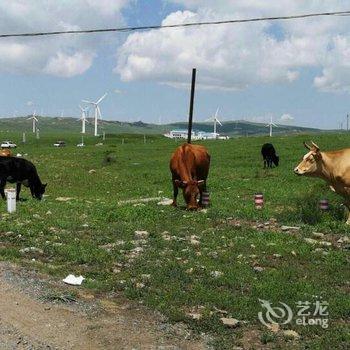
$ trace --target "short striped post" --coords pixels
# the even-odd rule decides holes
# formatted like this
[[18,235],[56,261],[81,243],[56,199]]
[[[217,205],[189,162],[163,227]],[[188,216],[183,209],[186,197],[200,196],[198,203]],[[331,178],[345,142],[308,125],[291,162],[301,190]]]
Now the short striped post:
[[210,198],[209,200],[210,196],[209,192],[203,192],[202,195],[202,205],[205,207],[209,206],[210,200]]
[[321,199],[319,202],[319,208],[323,211],[329,210],[329,203],[327,199]]
[[264,204],[264,198],[262,193],[256,193],[254,196],[254,200],[256,210],[257,209],[262,209]]

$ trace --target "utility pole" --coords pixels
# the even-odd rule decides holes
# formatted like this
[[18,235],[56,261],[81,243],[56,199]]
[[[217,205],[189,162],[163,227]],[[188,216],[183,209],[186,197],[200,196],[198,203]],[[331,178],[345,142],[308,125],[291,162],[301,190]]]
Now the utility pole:
[[188,137],[187,141],[190,145],[191,141],[192,132],[193,114],[194,98],[195,92],[196,74],[196,68],[193,68],[192,73],[191,93],[190,104],[189,114],[188,129]]
[[349,131],[349,114],[347,114],[347,131]]

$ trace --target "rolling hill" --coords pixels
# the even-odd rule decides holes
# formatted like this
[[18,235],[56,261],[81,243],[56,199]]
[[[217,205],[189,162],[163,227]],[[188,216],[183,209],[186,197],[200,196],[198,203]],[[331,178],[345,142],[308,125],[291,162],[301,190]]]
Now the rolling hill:
[[[162,125],[144,123],[141,121],[132,123],[116,121],[104,120],[100,125],[100,129],[110,134],[119,133],[154,134],[162,134],[173,129],[187,129],[187,122],[180,122]],[[81,124],[76,118],[66,117],[50,117],[38,116],[39,122],[39,126],[41,133],[55,133],[59,132],[70,133],[79,133],[81,129]],[[218,132],[232,137],[237,136],[262,135],[269,133],[266,124],[243,121],[225,121],[222,126],[218,126]],[[31,121],[26,117],[17,117],[15,118],[0,118],[0,130],[12,132],[31,132]],[[292,134],[301,133],[320,132],[320,130],[315,128],[307,128],[295,126],[280,125],[274,129],[274,133],[283,134]],[[193,125],[193,129],[207,132],[211,132],[213,129],[212,123],[196,122]],[[90,124],[87,124],[87,133],[93,133],[93,128],[92,119],[89,119]]]

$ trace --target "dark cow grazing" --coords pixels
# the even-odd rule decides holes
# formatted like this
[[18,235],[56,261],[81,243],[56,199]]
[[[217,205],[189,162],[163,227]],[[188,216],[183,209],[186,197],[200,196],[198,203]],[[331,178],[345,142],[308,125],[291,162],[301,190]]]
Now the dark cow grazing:
[[279,165],[279,157],[276,153],[276,151],[273,145],[269,143],[265,143],[262,147],[261,152],[262,155],[264,160],[264,168],[269,167],[267,168],[272,168],[272,167],[274,163],[276,167],[277,166]]
[[30,188],[31,193],[32,197],[36,198],[41,200],[44,193],[47,184],[42,184],[37,172],[36,168],[31,162],[27,160],[22,158],[12,157],[6,157],[0,156],[0,193],[3,199],[5,199],[5,195],[4,190],[6,182],[15,183],[17,188],[16,199],[19,200],[19,196],[22,184]]
[[[170,168],[172,175],[173,188],[174,192],[174,196],[172,205],[176,207],[177,203],[178,187],[182,188],[184,197],[188,210],[194,210],[201,206],[202,206],[202,195],[203,191],[206,191],[206,182],[208,175],[210,163],[210,156],[205,147],[197,145],[188,144],[184,144],[177,148],[173,154],[170,161]],[[197,198],[200,194],[199,202],[197,204]]]

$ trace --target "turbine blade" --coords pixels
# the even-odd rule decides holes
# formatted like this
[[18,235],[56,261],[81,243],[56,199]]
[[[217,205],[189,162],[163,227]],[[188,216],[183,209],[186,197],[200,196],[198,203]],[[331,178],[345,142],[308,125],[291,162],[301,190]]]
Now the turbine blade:
[[215,118],[217,118],[219,111],[219,107],[218,107],[215,113]]
[[98,104],[107,96],[107,93],[106,93],[95,103]]
[[94,102],[86,100],[82,100],[82,102],[90,104],[96,104]]
[[100,109],[98,105],[96,106],[98,115],[101,120],[102,120],[102,117]]

